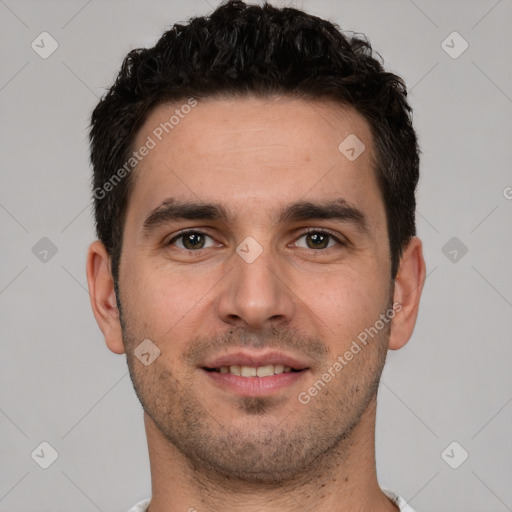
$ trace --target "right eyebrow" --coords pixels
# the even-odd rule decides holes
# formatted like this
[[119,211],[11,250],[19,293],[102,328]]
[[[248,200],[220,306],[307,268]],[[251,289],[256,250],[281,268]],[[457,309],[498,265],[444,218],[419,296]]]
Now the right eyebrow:
[[179,220],[207,220],[223,222],[227,222],[229,216],[226,210],[222,205],[205,203],[185,202],[179,201],[173,198],[168,198],[161,203],[158,207],[153,210],[144,222],[142,227],[141,236],[146,237],[150,235],[155,229],[169,222]]

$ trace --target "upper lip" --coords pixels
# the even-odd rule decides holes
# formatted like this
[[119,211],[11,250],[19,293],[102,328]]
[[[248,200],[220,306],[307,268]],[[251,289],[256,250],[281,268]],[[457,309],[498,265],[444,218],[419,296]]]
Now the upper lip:
[[234,365],[256,367],[279,364],[290,367],[296,370],[308,369],[309,365],[307,361],[291,355],[281,352],[273,351],[254,353],[239,351],[239,352],[222,355],[208,361],[201,367],[206,368],[217,368]]

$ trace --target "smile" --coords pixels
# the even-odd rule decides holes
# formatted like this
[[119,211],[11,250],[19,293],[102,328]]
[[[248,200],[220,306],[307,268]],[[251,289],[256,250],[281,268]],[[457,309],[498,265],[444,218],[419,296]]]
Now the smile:
[[217,372],[223,374],[230,374],[243,377],[267,377],[284,373],[302,371],[300,370],[293,369],[289,366],[286,366],[279,364],[274,365],[271,364],[267,365],[254,367],[239,365],[222,366],[218,368],[204,368],[207,371]]

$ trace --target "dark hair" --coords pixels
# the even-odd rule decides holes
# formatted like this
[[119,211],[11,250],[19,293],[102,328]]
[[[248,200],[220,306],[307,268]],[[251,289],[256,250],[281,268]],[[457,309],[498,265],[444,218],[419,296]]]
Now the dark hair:
[[292,8],[276,8],[268,4],[262,6],[248,5],[238,0],[222,3],[209,17],[195,17],[186,24],[176,24],[161,37],[154,47],[132,50],[125,58],[116,81],[96,107],[92,115],[90,136],[96,230],[111,258],[113,278],[117,284],[126,209],[136,173],[120,171],[129,161],[135,136],[151,109],[165,102],[216,97],[254,95],[267,98],[282,95],[310,99],[330,99],[344,105],[351,105],[366,119],[371,129],[376,157],[375,172],[385,205],[391,257],[391,277],[395,278],[402,251],[415,233],[415,191],[419,177],[419,151],[411,117],[412,111],[406,100],[407,90],[401,78],[384,70],[380,62],[373,57],[370,42],[362,35],[345,36],[335,24]]

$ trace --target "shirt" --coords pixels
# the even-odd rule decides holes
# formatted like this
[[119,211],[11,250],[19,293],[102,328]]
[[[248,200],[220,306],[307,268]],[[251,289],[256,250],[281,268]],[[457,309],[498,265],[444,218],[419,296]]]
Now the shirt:
[[[400,512],[415,512],[407,503],[403,498],[396,494],[386,489],[382,489],[385,494],[399,507]],[[132,508],[127,512],[145,512],[149,506],[150,500],[149,498],[138,503]]]

